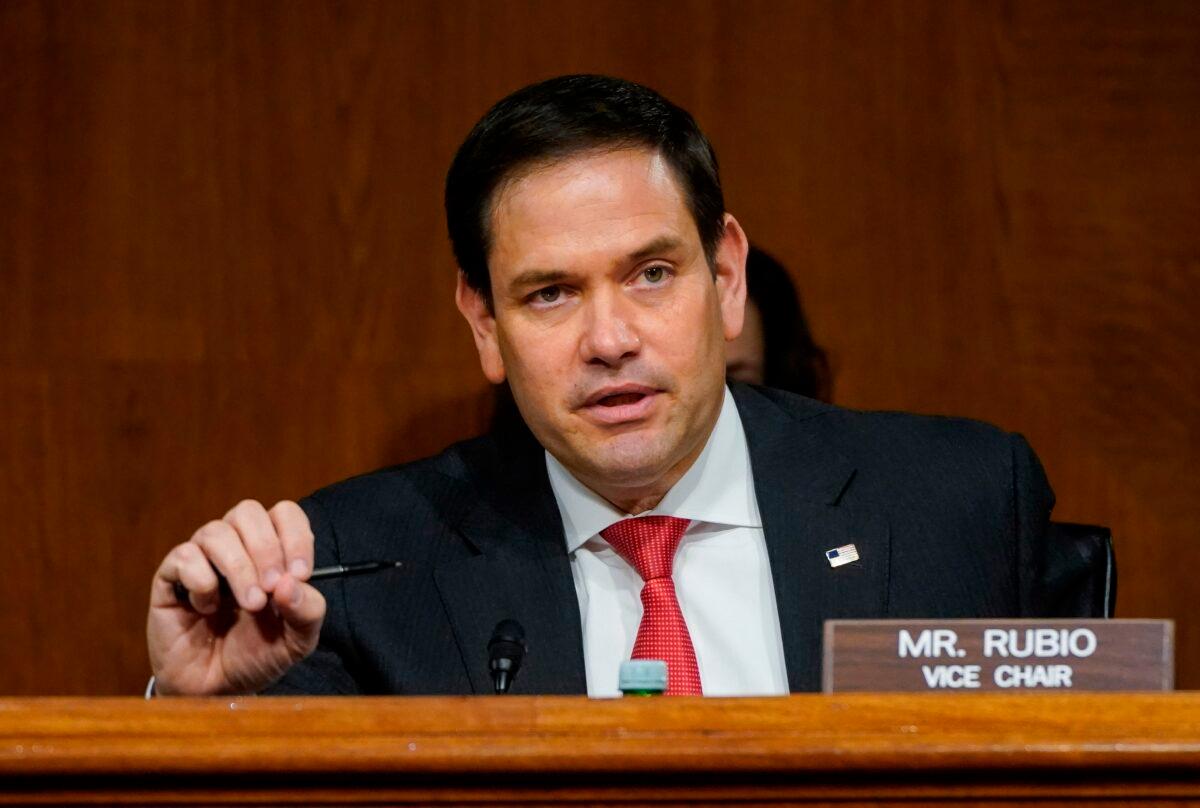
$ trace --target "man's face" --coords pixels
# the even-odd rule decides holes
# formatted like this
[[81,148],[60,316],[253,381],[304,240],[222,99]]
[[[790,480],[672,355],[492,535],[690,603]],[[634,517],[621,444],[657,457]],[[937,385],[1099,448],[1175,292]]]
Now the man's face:
[[745,238],[736,221],[728,215],[713,270],[707,262],[694,221],[667,161],[644,148],[587,153],[529,170],[500,187],[493,204],[490,265],[493,311],[460,280],[458,305],[472,325],[485,374],[494,384],[508,378],[520,411],[537,439],[583,482],[613,502],[675,482],[699,454],[717,418],[723,397],[726,340],[735,338],[743,325]]

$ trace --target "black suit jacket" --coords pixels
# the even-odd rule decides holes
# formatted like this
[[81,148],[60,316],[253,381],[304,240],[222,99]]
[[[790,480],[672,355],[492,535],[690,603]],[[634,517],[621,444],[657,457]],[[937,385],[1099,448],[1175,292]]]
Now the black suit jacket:
[[[1054,498],[1038,462],[1023,438],[971,420],[845,410],[779,391],[733,384],[732,389],[745,430],[777,599],[790,690],[819,690],[822,623],[828,618],[1017,617],[1039,615],[1044,598],[1045,531]],[[301,502],[314,527],[317,565],[376,558],[402,560],[403,569],[321,585],[329,604],[319,648],[268,691],[277,693],[462,694],[491,692],[486,644],[497,621],[513,617],[525,626],[529,651],[512,693],[586,693],[580,614],[559,514],[547,476],[542,448],[525,429],[514,429],[454,445],[436,457],[350,479],[317,492]],[[827,564],[825,550],[855,543],[861,560],[836,569]]]

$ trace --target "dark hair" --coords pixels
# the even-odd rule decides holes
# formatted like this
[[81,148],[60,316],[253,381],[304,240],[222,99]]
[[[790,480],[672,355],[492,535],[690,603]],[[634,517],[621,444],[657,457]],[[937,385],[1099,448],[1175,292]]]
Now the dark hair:
[[764,382],[766,386],[786,390],[824,401],[831,401],[832,379],[826,352],[814,342],[799,296],[786,268],[764,250],[751,245],[747,260],[747,288],[749,301],[757,306],[762,319],[764,350]]
[[496,103],[474,127],[456,154],[446,177],[445,204],[448,228],[456,260],[468,284],[492,300],[487,261],[491,245],[490,221],[493,197],[500,185],[524,168],[591,150],[646,147],[662,155],[674,171],[692,215],[710,266],[723,230],[724,202],[714,150],[690,114],[647,87],[626,80],[596,75],[568,75],[525,87]]

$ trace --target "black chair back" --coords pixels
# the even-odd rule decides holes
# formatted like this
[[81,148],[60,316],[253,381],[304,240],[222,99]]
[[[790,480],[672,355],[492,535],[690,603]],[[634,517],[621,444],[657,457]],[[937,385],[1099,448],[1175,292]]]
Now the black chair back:
[[1110,529],[1101,526],[1070,523],[1050,522],[1046,538],[1049,549],[1045,574],[1046,601],[1043,616],[1065,618],[1110,618],[1114,615],[1116,592],[1117,576]]

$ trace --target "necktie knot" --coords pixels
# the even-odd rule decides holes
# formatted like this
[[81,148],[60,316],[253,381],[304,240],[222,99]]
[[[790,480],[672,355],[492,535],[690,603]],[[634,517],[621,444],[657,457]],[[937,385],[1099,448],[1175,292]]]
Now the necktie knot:
[[601,535],[625,561],[631,564],[645,582],[660,578],[671,578],[675,553],[690,521],[672,516],[648,516],[622,520],[602,530]]

